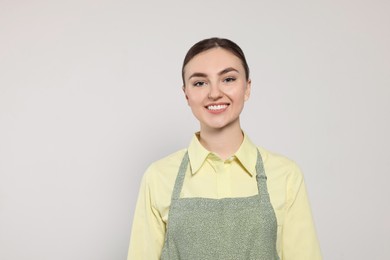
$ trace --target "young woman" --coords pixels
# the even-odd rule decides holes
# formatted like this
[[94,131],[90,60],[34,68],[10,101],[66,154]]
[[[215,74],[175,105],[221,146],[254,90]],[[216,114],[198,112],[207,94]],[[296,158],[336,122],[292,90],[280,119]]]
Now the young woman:
[[183,89],[188,104],[200,124],[200,131],[195,134],[188,148],[177,152],[152,164],[147,170],[143,178],[134,217],[128,260],[176,260],[181,259],[198,260],[237,260],[256,259],[316,260],[321,259],[320,251],[313,223],[302,174],[294,162],[254,145],[242,130],[240,124],[240,114],[250,95],[251,85],[248,66],[242,49],[230,40],[218,38],[210,38],[197,43],[188,51],[182,67]]

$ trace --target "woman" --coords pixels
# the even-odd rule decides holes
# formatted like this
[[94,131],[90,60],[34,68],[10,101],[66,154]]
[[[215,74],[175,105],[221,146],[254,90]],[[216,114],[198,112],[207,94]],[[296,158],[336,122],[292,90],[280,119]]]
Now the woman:
[[254,145],[241,129],[240,122],[240,114],[250,95],[251,85],[248,66],[244,55],[239,46],[227,39],[211,38],[196,43],[188,52],[182,66],[183,89],[189,106],[200,123],[200,131],[195,134],[188,148],[177,152],[152,164],[143,177],[134,218],[128,260],[179,259],[224,259],[261,259],[314,260],[321,259],[319,247],[315,232],[302,174],[294,162]]

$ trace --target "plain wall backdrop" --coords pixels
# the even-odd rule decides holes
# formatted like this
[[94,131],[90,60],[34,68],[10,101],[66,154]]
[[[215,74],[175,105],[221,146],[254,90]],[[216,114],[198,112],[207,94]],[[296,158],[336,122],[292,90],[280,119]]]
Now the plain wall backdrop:
[[389,147],[390,119],[390,0],[273,1],[222,1],[214,0],[182,1],[79,0],[61,1],[20,1],[0,0],[0,260],[120,260],[126,258],[134,209],[141,177],[150,163],[188,145],[198,125],[185,101],[181,88],[181,64],[187,50],[197,41],[214,36],[230,38],[243,48],[251,70],[252,94],[242,114],[242,127],[256,144],[295,160],[304,172],[324,259],[390,259]]

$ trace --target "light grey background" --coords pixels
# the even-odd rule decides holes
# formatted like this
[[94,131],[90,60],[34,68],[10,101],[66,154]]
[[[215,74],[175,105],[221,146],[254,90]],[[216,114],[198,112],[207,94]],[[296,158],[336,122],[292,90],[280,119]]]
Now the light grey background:
[[255,143],[294,159],[304,171],[324,259],[390,259],[389,147],[390,77],[390,2],[386,0],[280,1],[218,1],[214,0],[182,1],[126,1],[122,0],[20,1],[0,0],[0,260],[113,260],[126,258],[133,213],[140,180],[146,167],[153,161],[187,146],[198,125],[186,103],[181,90],[180,70],[183,57],[190,46],[203,38],[214,36],[231,38],[245,50],[252,73],[253,90],[242,116],[242,126]]

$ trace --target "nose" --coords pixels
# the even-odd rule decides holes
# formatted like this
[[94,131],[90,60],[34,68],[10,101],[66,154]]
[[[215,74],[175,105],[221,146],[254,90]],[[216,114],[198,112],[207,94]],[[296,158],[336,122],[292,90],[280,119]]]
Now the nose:
[[209,92],[208,97],[211,100],[217,100],[223,96],[223,93],[220,88],[219,84],[210,84]]

